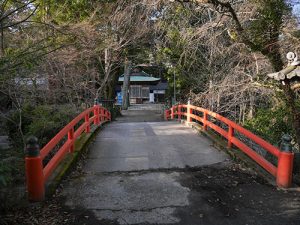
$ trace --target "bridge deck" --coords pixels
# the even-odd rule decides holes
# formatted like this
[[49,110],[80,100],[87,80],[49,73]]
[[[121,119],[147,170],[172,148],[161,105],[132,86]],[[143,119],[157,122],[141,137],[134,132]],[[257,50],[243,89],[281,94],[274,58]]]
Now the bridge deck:
[[203,137],[198,136],[193,130],[176,122],[146,122],[124,123],[113,122],[100,133],[91,147],[90,153],[88,156],[88,162],[84,169],[87,172],[93,172],[138,171],[142,170],[159,169],[182,168],[187,166],[191,167],[207,165],[224,161],[226,157],[224,153],[218,151],[212,147],[211,142]]
[[[212,147],[210,141],[198,135],[191,129],[174,122],[162,122],[158,111],[148,109],[142,110],[129,110],[116,122],[111,123],[101,131],[92,145],[80,172],[76,172],[65,181],[60,195],[64,201],[64,206],[77,217],[71,224],[85,224],[89,225],[100,224],[110,225],[129,224],[143,225],[148,224],[198,225],[217,224],[236,225],[249,224],[300,224],[299,209],[299,191],[286,193],[266,184],[264,180],[249,172],[245,172],[245,168],[227,159],[226,155]],[[197,169],[178,170],[173,168],[192,167],[208,165]]]
[[[104,130],[99,133],[91,147],[83,168],[82,176],[70,178],[64,186],[63,195],[66,199],[66,206],[75,209],[79,209],[93,213],[97,220],[104,220],[114,221],[118,224],[140,224],[145,223],[154,224],[177,223],[181,220],[173,214],[178,207],[184,207],[189,205],[189,189],[180,184],[180,172],[171,169],[176,168],[195,167],[219,163],[224,161],[228,158],[224,153],[213,148],[210,141],[200,136],[194,131],[176,122],[162,122],[159,113],[154,111],[129,110],[124,112],[125,116],[107,126]],[[139,121],[152,121],[157,122],[136,122]]]

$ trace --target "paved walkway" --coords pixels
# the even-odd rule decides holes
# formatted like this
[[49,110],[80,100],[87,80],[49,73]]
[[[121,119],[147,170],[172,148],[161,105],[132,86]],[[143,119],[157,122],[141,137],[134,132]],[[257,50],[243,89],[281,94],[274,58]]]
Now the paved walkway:
[[[72,209],[93,213],[96,219],[100,221],[109,221],[114,224],[180,224],[181,220],[175,213],[176,209],[189,206],[190,189],[181,185],[180,180],[181,173],[179,168],[196,167],[220,163],[227,160],[227,155],[213,148],[211,142],[200,136],[191,129],[176,122],[158,122],[162,118],[158,113],[144,115],[146,111],[136,110],[127,110],[119,120],[110,124],[101,131],[91,146],[84,166],[82,175],[72,178],[66,182],[63,193],[66,198],[65,204]],[[142,122],[152,120],[156,122]],[[135,122],[130,122],[131,118]]]
[[122,116],[117,118],[118,123],[119,122],[148,122],[163,121],[162,110],[163,105],[159,104],[144,104],[140,105],[134,105],[130,106],[128,110],[124,111],[122,111]]

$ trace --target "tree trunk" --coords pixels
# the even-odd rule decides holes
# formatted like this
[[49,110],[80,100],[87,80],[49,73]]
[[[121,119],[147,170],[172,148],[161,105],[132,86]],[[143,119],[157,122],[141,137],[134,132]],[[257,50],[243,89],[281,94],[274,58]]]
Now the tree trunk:
[[[295,133],[296,137],[296,141],[299,147],[300,145],[300,113],[296,106],[297,102],[297,100],[296,96],[294,92],[291,88],[290,85],[289,80],[285,80],[284,82],[286,82],[282,85],[282,89],[283,91],[285,96],[285,100],[286,104],[291,116],[293,129]],[[276,49],[273,49],[267,56],[269,59],[275,71],[279,71],[283,69],[284,68],[284,64],[281,58],[278,45],[276,45]]]
[[287,81],[284,86],[283,84],[283,89],[285,94],[286,100],[287,105],[290,111],[291,116],[292,120],[292,125],[296,136],[296,140],[299,146],[300,146],[300,113],[296,105],[296,98],[295,94],[291,88],[290,89],[290,85]]
[[120,73],[118,68],[112,75],[111,77],[112,77],[108,83],[109,90],[108,94],[108,98],[111,99],[115,99],[116,95],[115,90],[115,88],[118,82],[119,75]]
[[[104,78],[101,84],[96,93],[96,98],[102,97],[106,94],[104,93],[107,85],[107,83],[109,79],[112,67],[111,56],[110,50],[107,47],[105,50],[105,56],[104,61],[105,59],[104,72]],[[101,64],[101,60],[99,60],[100,62]]]
[[0,42],[1,42],[0,45],[1,45],[0,48],[0,58],[4,56],[4,29],[2,28],[3,26],[3,21],[1,21],[1,25],[0,26],[1,26],[0,30],[1,28]]
[[125,61],[124,70],[124,78],[122,92],[122,108],[123,110],[127,110],[129,106],[129,92],[130,82],[130,78],[131,62],[126,59]]

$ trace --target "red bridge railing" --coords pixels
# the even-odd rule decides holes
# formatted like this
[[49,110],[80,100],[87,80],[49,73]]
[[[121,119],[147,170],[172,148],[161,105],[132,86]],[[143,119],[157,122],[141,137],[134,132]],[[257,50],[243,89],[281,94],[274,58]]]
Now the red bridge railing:
[[[25,159],[26,175],[27,186],[28,194],[29,199],[33,201],[40,201],[44,199],[45,195],[45,184],[55,169],[58,165],[63,159],[66,154],[72,154],[74,151],[74,147],[75,141],[83,132],[90,133],[92,124],[97,127],[106,122],[111,120],[111,113],[106,109],[98,105],[94,105],[93,107],[87,109],[80,114],[75,118],[54,136],[40,151],[37,143],[37,139],[32,138],[28,141],[27,148],[27,155]],[[45,166],[43,166],[43,161],[55,148],[60,142],[64,142],[60,148],[56,151],[53,157],[49,160]],[[75,131],[75,129],[78,125],[78,127]]]
[[[287,188],[291,186],[292,180],[293,163],[294,153],[290,152],[284,152],[269,143],[241,126],[230,120],[218,114],[203,108],[191,105],[175,105],[169,110],[165,110],[165,120],[178,118],[176,119],[181,120],[184,116],[188,122],[193,122],[193,120],[197,121],[203,124],[203,129],[207,132],[208,127],[212,129],[222,136],[227,140],[227,145],[229,149],[234,145],[241,150],[256,162],[267,171],[275,177],[278,186]],[[267,160],[261,155],[255,151],[244,142],[236,137],[235,136],[235,131],[236,131],[248,138],[270,153],[278,159],[278,165],[276,166]],[[229,128],[224,129],[215,123],[216,121],[224,123]],[[214,118],[214,122],[211,121],[213,117]],[[200,113],[203,116],[199,116]]]

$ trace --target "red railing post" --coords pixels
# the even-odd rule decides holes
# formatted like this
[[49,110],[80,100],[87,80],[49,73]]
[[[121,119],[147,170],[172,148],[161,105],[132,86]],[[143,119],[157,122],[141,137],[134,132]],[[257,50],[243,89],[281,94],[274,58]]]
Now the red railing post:
[[100,124],[99,111],[99,106],[97,104],[97,99],[95,99],[94,108],[93,112],[94,112],[95,119],[94,120],[94,125],[96,125],[96,126]]
[[72,129],[68,131],[68,141],[71,141],[72,145],[71,143],[70,149],[70,151],[69,149],[70,153],[73,153],[74,151],[74,126]]
[[95,115],[94,125],[98,126],[100,124],[99,111],[99,107],[100,106],[96,105],[94,107],[94,117]]
[[30,201],[43,201],[45,198],[45,193],[44,178],[42,160],[40,156],[40,151],[37,138],[32,136],[27,139],[26,152],[25,164],[26,176],[27,189],[28,193],[28,197]]
[[101,122],[100,117],[100,108],[101,107],[97,106],[97,120],[99,126],[100,124],[100,120]]
[[181,121],[181,105],[178,105],[177,110],[178,116],[177,120],[178,118],[178,121]]
[[190,106],[190,101],[189,99],[187,106],[187,122],[192,122],[192,117],[191,116],[193,112],[192,111],[191,104]]
[[231,125],[227,125],[229,126],[228,129],[228,138],[227,136],[228,142],[227,147],[230,148],[232,148],[232,139],[234,136],[234,129]]
[[169,114],[169,110],[168,109],[164,111],[165,113],[164,112],[165,120],[168,120]]
[[278,158],[278,162],[276,178],[276,182],[279,187],[287,188],[291,186],[292,182],[293,164],[294,157],[294,153],[292,151],[292,147],[291,142],[292,138],[288,135],[283,135],[281,144],[280,148],[282,151],[279,156]]
[[105,121],[105,109],[101,107],[101,121]]
[[89,118],[89,114],[88,112],[85,116],[85,120],[86,126],[85,131],[86,133],[90,133],[90,127]]
[[98,107],[99,118],[99,122],[101,125],[102,117],[102,113],[101,106]]
[[206,110],[204,110],[203,115],[203,128],[206,132],[207,128],[207,114]]
[[174,106],[172,106],[171,109],[171,119],[174,119]]
[[101,110],[100,106],[97,107],[98,120],[99,126],[101,123]]

